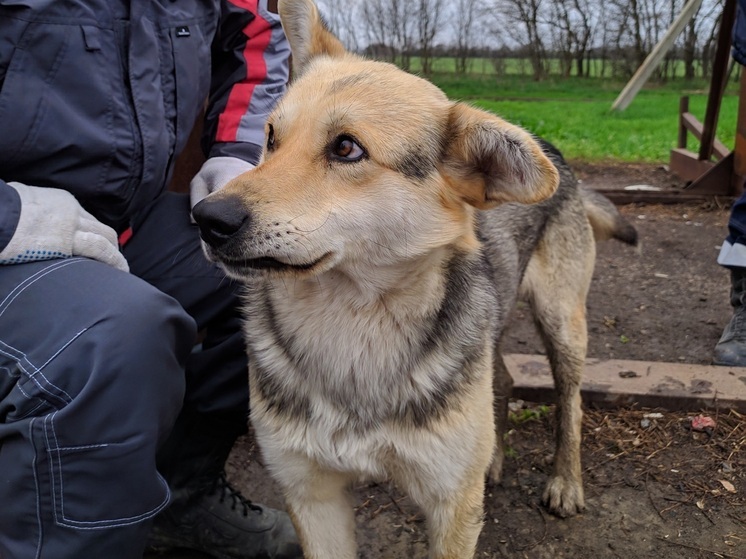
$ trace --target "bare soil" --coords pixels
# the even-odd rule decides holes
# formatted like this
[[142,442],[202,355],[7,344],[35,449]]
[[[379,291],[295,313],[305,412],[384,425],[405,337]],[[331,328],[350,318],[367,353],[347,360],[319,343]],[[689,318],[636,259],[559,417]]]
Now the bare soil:
[[[714,431],[700,432],[691,429],[691,418],[702,410],[687,413],[645,409],[585,410],[582,453],[587,511],[573,518],[561,519],[550,515],[539,501],[551,468],[554,422],[552,407],[539,403],[513,402],[504,482],[486,490],[485,523],[478,547],[477,558],[669,559],[746,558],[746,418],[733,412],[702,412],[716,421]],[[718,249],[726,233],[729,199],[702,204],[624,206],[620,211],[639,228],[641,251],[612,242],[599,245],[595,278],[588,300],[589,356],[705,364],[711,361],[712,350],[730,316],[728,274],[715,263]],[[359,484],[353,491],[361,559],[425,559],[427,537],[423,517],[410,501],[389,484]],[[249,435],[238,443],[229,462],[229,475],[250,498],[282,509],[282,500],[261,465],[258,451]],[[664,168],[644,165],[594,166],[575,164],[576,173],[587,184],[598,188],[645,184],[674,189],[682,184]],[[540,353],[544,352],[524,305],[518,307],[503,348],[510,353]]]

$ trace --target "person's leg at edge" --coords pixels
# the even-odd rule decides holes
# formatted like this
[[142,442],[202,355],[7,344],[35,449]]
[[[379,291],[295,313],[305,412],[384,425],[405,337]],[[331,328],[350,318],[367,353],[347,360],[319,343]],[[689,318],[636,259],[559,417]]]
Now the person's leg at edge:
[[732,366],[746,366],[746,191],[735,203],[732,208],[728,226],[729,234],[723,245],[717,262],[730,270],[731,288],[730,301],[733,308],[733,314],[714,350],[713,363],[717,365]]
[[195,324],[177,302],[136,277],[92,260],[72,259],[0,267],[0,504],[0,556],[16,559],[59,559],[105,557],[115,559],[141,559],[152,518],[168,504],[168,487],[156,469],[156,450],[165,440],[182,405],[184,390],[184,364],[196,336]]
[[243,559],[257,557],[290,558],[302,556],[295,532],[287,514],[249,501],[226,481],[224,470],[225,462],[237,438],[246,432],[248,423],[248,368],[239,307],[239,285],[230,281],[218,267],[206,260],[200,246],[198,229],[190,220],[188,196],[169,193],[156,200],[133,224],[133,235],[123,250],[133,272],[179,301],[197,323],[202,339],[187,360],[187,387],[184,407],[170,436],[158,456],[158,467],[169,482],[174,495],[173,504],[157,517],[149,541],[149,549],[163,552],[176,547],[196,549],[220,559]]

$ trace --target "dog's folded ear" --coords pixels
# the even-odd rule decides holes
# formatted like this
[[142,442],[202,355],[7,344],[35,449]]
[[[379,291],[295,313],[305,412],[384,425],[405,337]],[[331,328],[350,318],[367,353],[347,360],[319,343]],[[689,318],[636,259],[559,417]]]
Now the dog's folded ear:
[[505,202],[536,203],[549,197],[558,189],[559,175],[555,167],[529,133],[489,113],[462,103],[452,105],[449,121],[449,130],[444,162],[444,173],[454,188],[466,202],[480,209],[492,207]]
[[296,76],[301,75],[314,57],[319,55],[342,56],[347,52],[342,44],[327,28],[313,0],[279,0],[278,9],[284,31],[291,48],[293,72]]

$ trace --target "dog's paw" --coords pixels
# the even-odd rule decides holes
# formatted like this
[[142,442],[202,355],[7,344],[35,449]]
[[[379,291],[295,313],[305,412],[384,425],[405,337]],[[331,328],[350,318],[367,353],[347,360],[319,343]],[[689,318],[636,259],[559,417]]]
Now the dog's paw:
[[543,504],[553,513],[563,518],[571,516],[583,511],[585,507],[582,483],[578,481],[560,476],[553,476],[549,481],[543,495]]

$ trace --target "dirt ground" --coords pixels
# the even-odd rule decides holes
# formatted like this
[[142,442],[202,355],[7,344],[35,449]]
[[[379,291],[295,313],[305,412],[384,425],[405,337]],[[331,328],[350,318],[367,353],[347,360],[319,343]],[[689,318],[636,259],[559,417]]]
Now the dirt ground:
[[[717,422],[710,433],[691,430],[691,418],[702,410],[685,413],[643,409],[585,410],[582,453],[587,511],[573,518],[559,520],[540,505],[541,492],[550,472],[554,423],[551,404],[513,402],[504,482],[487,490],[485,524],[479,543],[477,558],[669,559],[746,558],[746,418],[733,411],[702,412]],[[704,204],[623,206],[620,211],[638,228],[642,246],[640,252],[612,241],[599,246],[595,276],[588,302],[589,356],[706,364],[711,360],[712,350],[730,316],[728,275],[714,263],[726,229],[729,199]],[[427,557],[424,519],[409,500],[389,484],[359,484],[353,491],[361,559],[418,559]],[[229,462],[229,475],[252,499],[282,508],[282,501],[265,473],[250,437],[245,437],[235,449]],[[668,188],[681,186],[664,168],[648,166],[602,167],[576,164],[576,173],[585,184],[600,188],[644,183]],[[543,353],[525,306],[518,308],[503,349],[510,353]]]

